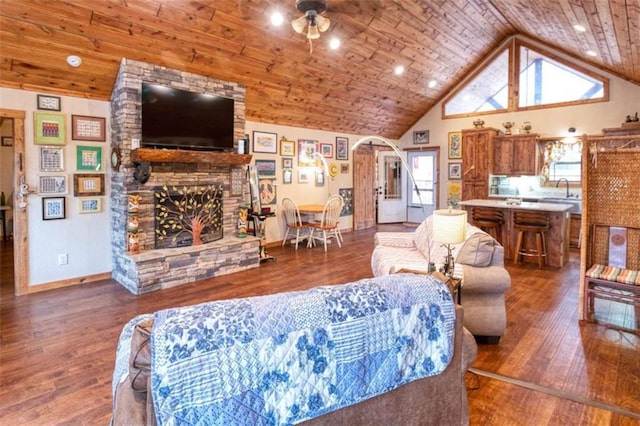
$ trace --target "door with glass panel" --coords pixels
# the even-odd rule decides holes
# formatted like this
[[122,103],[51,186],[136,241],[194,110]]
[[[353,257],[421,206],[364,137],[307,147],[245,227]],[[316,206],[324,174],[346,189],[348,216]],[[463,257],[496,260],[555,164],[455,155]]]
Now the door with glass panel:
[[407,179],[408,190],[407,219],[410,222],[419,223],[432,214],[437,207],[437,178],[438,150],[408,151],[408,162],[413,178]]
[[406,219],[406,204],[403,191],[406,171],[403,170],[402,159],[395,152],[389,151],[378,151],[378,185],[377,190],[378,214],[377,223],[391,223],[404,222]]

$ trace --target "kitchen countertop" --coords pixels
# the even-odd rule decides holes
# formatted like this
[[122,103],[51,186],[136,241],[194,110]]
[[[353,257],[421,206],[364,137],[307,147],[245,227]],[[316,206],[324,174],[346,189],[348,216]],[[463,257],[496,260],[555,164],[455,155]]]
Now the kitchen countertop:
[[513,204],[509,204],[505,201],[500,201],[493,199],[473,199],[475,200],[462,201],[457,204],[467,206],[488,207],[508,209],[530,210],[554,212],[565,212],[571,210],[574,206],[571,204],[536,202],[523,202],[519,205]]

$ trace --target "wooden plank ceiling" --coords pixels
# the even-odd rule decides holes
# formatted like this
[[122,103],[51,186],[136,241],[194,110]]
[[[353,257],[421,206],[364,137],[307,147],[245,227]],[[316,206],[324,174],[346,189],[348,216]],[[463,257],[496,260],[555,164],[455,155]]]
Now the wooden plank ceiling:
[[[247,120],[359,134],[375,134],[398,139],[473,69],[476,64],[511,35],[521,34],[537,39],[640,85],[640,0],[561,0],[555,1],[499,0],[328,0],[329,9],[324,15],[331,20],[331,28],[316,41],[311,55],[305,36],[295,33],[288,22],[300,16],[293,0],[114,0],[0,0],[0,86],[108,100],[121,58],[130,58],[247,85]],[[282,27],[271,27],[269,13],[277,9],[286,17]],[[83,58],[82,66],[74,70],[64,60],[71,53]],[[339,50],[330,50],[327,43],[334,35],[343,41]],[[399,77],[392,72],[397,64],[407,70]],[[584,25],[586,32],[575,32],[573,24]],[[587,49],[596,53],[595,58],[584,55]],[[431,79],[438,83],[429,89]]]

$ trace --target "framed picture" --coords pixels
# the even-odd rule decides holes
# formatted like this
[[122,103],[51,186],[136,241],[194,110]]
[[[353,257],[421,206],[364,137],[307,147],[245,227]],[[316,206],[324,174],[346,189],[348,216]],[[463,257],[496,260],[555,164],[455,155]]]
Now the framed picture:
[[42,214],[43,220],[48,220],[65,219],[65,197],[42,197]]
[[329,143],[320,143],[320,151],[323,157],[326,158],[333,158],[333,145]]
[[292,180],[293,172],[291,168],[284,168],[283,171],[283,184],[292,184]]
[[280,142],[280,155],[283,156],[291,157],[295,157],[295,142],[286,140],[283,137]]
[[48,113],[34,112],[34,144],[55,145],[62,145],[66,144],[66,131],[65,122],[66,118],[65,114],[55,113]]
[[282,158],[282,167],[285,168],[293,168],[293,159],[291,158]]
[[298,183],[303,183],[305,184],[309,182],[309,171],[307,170],[299,170],[298,175]]
[[68,190],[67,183],[67,175],[39,175],[39,183],[38,194],[67,194]]
[[447,184],[447,206],[451,206],[456,207],[460,201],[461,191],[461,181],[449,181]]
[[277,154],[277,134],[273,133],[257,131],[253,131],[253,152],[262,153],[266,153]]
[[232,167],[230,174],[230,195],[235,196],[243,194],[243,181],[246,180],[246,173],[244,169],[239,167]]
[[422,130],[420,131],[414,131],[413,134],[413,143],[416,144],[428,144],[429,142],[429,131],[427,130]]
[[448,166],[448,179],[461,179],[462,175],[462,164],[460,163],[449,163]]
[[49,172],[58,172],[64,170],[64,148],[60,147],[40,147],[40,171]]
[[43,95],[37,94],[37,109],[42,110],[61,111],[61,98],[56,96]]
[[103,117],[96,117],[76,115],[72,115],[72,139],[74,140],[93,141],[102,142],[106,141],[106,133],[105,129],[106,119]]
[[340,165],[340,173],[343,174],[348,174],[349,172],[349,163],[343,163],[341,164]]
[[266,205],[277,204],[277,199],[276,190],[275,179],[267,178],[269,179],[259,179],[260,202],[262,207]]
[[311,167],[315,166],[315,160],[314,156],[317,151],[318,147],[318,142],[314,140],[298,139],[298,167]]
[[315,186],[324,186],[325,181],[324,172],[322,171],[316,171],[315,176]]
[[340,216],[346,216],[353,215],[353,188],[339,188],[339,195],[343,197],[344,202],[344,206]]
[[276,160],[255,160],[255,165],[257,170],[258,176],[276,176]]
[[105,181],[104,174],[74,174],[74,196],[101,196],[105,194]]
[[90,197],[88,198],[78,198],[78,207],[79,213],[83,214],[88,213],[96,213],[102,211],[102,198]]
[[14,138],[10,136],[3,136],[1,139],[1,145],[4,146],[13,146],[13,142]]
[[349,142],[348,138],[344,137],[336,137],[336,159],[339,160],[348,160]]
[[77,170],[82,171],[100,171],[102,168],[102,147],[86,146],[77,146],[76,151],[77,166]]
[[461,132],[448,132],[448,159],[462,159],[462,137]]

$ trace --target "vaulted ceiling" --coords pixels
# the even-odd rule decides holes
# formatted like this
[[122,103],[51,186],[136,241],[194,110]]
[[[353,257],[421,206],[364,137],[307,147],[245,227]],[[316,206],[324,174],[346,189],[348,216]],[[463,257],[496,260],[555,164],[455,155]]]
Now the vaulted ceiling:
[[[478,63],[509,37],[520,33],[640,85],[640,0],[329,0],[325,16],[331,20],[330,29],[314,42],[312,54],[305,36],[296,33],[288,22],[300,16],[293,0],[93,0],[0,0],[0,86],[98,99],[109,99],[121,58],[134,59],[246,85],[246,116],[248,120],[358,134],[376,134],[397,139],[451,91]],[[277,9],[286,17],[283,26],[273,27],[268,16]],[[71,54],[82,57],[82,66],[73,69],[64,60]],[[327,43],[334,35],[343,41],[339,49],[330,50]],[[406,71],[398,77],[393,71],[400,64]],[[586,31],[575,31],[575,24],[581,24]],[[427,84],[433,80],[437,84],[432,88]]]

